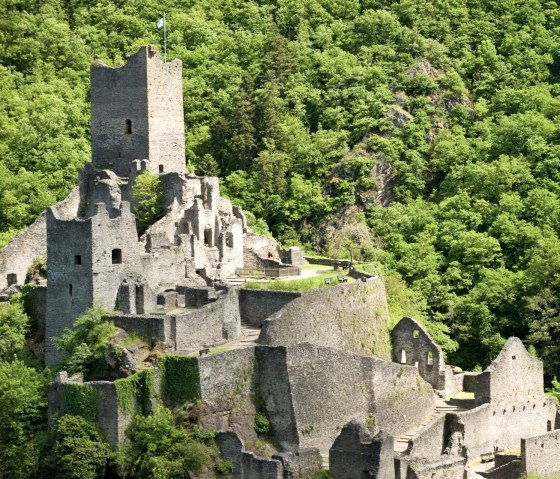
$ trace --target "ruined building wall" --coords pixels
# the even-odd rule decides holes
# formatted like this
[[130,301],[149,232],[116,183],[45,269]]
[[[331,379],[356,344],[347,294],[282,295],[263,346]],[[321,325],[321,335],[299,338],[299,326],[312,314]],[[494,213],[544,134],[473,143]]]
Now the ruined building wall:
[[149,151],[150,167],[153,173],[174,172],[184,173],[185,167],[185,147],[182,82],[182,64],[180,60],[174,60],[168,63],[164,63],[154,47],[147,46],[148,56],[147,77],[149,136]]
[[146,95],[148,47],[143,47],[139,52],[129,57],[126,64],[119,68],[111,68],[99,62],[92,63],[90,71],[91,87],[91,114],[92,160],[95,167],[101,169],[111,169],[120,176],[129,176],[132,159],[149,159],[148,116],[148,100]]
[[380,278],[374,278],[345,285],[331,286],[305,292],[274,315],[264,321],[262,332],[259,338],[261,344],[277,345],[307,342],[322,346],[332,347],[361,354],[372,354],[386,359],[390,359],[390,340],[388,326],[388,314],[384,284]]
[[[0,290],[5,289],[8,285],[8,275],[16,275],[10,276],[10,280],[16,280],[16,285],[23,285],[27,272],[35,259],[46,256],[47,252],[47,227],[46,210],[27,228],[15,236],[0,252]],[[78,188],[75,188],[67,198],[53,206],[54,210],[57,211],[59,216],[66,217],[74,217],[77,211],[80,197]]]
[[400,363],[418,367],[419,374],[436,389],[441,390],[445,390],[445,367],[442,350],[432,339],[424,328],[417,322],[411,318],[405,317],[393,328],[392,335],[392,355],[393,361]]
[[65,328],[71,327],[75,319],[84,311],[92,305],[93,295],[93,278],[91,274],[92,264],[92,219],[82,220],[65,220],[57,218],[53,209],[48,209],[47,214],[47,229],[48,233],[47,256],[47,267],[48,281],[47,296],[45,360],[47,365],[51,365],[61,360],[63,356],[56,348],[52,342],[51,337],[60,335]]
[[301,292],[280,291],[266,290],[257,290],[242,288],[239,294],[239,304],[241,320],[255,326],[261,326],[264,320],[280,310],[295,299],[301,297]]
[[178,59],[165,65],[153,45],[141,47],[139,52],[129,57],[126,64],[119,68],[111,68],[99,62],[93,63],[91,67],[91,104],[92,158],[94,166],[101,169],[111,169],[120,176],[128,177],[131,171],[131,161],[138,159],[149,159],[148,168],[154,173],[175,171],[184,173],[184,140],[181,63]]
[[526,474],[533,474],[544,477],[560,473],[560,430],[556,430],[535,437],[525,438],[521,440],[521,447],[522,469]]
[[376,430],[384,430],[397,437],[422,422],[434,407],[433,391],[428,384],[418,378],[416,368],[401,366],[375,358],[367,357],[306,343],[296,345],[272,347],[256,346],[256,380],[257,394],[264,404],[268,416],[285,450],[294,450],[297,446],[305,448],[317,448],[326,453],[343,426],[350,420],[369,421]]

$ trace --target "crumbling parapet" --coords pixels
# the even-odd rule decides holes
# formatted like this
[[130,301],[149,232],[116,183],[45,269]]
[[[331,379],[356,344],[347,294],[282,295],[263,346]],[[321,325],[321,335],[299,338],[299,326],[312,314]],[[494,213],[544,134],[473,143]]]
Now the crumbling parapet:
[[351,422],[344,426],[340,434],[335,441],[329,451],[329,468],[333,479],[394,479],[395,475],[394,454],[394,444],[393,437],[382,431],[373,436],[365,426],[357,422]]

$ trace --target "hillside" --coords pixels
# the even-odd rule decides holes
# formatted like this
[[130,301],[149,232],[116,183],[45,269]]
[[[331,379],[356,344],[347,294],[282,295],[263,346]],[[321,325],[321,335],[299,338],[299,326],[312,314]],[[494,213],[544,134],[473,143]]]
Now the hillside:
[[560,374],[560,355],[554,339],[558,331],[560,244],[560,150],[558,146],[560,9],[554,2],[536,1],[345,0],[277,1],[192,0],[151,2],[137,0],[89,3],[80,0],[2,1],[0,44],[0,246],[29,223],[47,206],[64,197],[76,183],[77,170],[89,160],[89,63],[96,58],[117,66],[143,43],[163,43],[155,24],[165,10],[168,21],[168,58],[180,58],[183,64],[188,167],[200,174],[219,174],[227,196],[257,217],[283,244],[298,242],[319,253],[329,250],[329,228],[334,222],[365,223],[370,229],[359,255],[373,262],[402,289],[401,276],[411,290],[400,294],[443,332],[447,327],[460,348],[448,343],[448,360],[465,368],[487,365],[511,334],[526,339],[544,361],[547,379]]

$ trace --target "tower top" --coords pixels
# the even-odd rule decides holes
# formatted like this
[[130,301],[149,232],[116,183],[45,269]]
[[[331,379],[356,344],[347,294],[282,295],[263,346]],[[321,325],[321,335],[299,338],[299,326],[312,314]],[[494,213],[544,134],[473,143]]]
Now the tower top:
[[146,158],[148,169],[155,173],[178,172],[183,173],[185,169],[184,129],[182,87],[182,65],[179,59],[165,64],[154,45],[146,45],[127,59],[127,63],[117,68],[108,66],[99,61],[93,62],[90,69],[91,85],[91,114],[92,160],[95,167],[112,170],[120,176],[128,177],[132,167],[132,161]]

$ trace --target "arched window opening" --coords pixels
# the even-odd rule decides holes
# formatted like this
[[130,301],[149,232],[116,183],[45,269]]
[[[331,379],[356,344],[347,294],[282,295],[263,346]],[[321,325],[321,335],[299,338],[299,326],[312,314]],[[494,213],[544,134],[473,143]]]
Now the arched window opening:
[[433,354],[430,350],[427,355],[427,364],[429,365],[433,365]]
[[130,119],[127,119],[125,123],[125,134],[132,134],[132,123]]
[[403,348],[403,350],[401,350],[401,358],[400,360],[401,364],[406,364],[407,360],[406,356],[406,352]]

